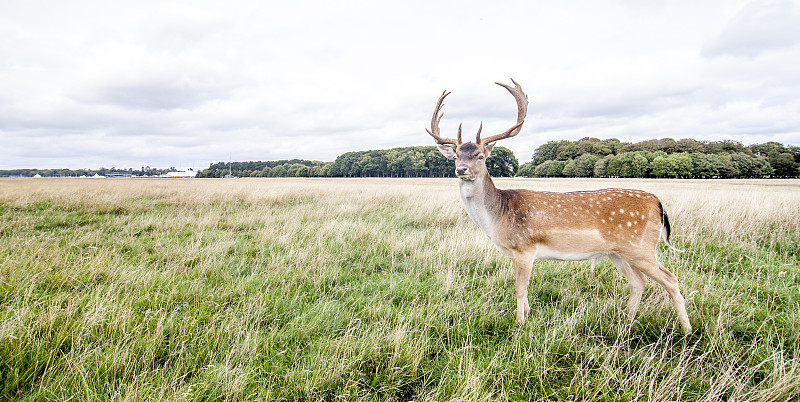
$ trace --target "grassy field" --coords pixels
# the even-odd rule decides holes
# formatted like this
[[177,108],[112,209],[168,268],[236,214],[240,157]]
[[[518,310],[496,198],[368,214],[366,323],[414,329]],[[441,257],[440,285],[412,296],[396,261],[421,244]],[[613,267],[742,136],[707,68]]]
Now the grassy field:
[[683,336],[664,289],[650,282],[635,321],[626,320],[627,283],[611,264],[536,262],[530,286],[531,316],[522,326],[514,322],[515,304],[510,260],[500,255],[465,214],[455,180],[309,179],[168,180],[146,179],[0,179],[0,400],[428,400],[781,401],[800,398],[800,181],[573,180],[497,180],[498,187],[566,191],[612,187],[640,188],[659,195],[670,216],[675,244],[683,254],[660,247],[660,260],[679,277],[695,333]]

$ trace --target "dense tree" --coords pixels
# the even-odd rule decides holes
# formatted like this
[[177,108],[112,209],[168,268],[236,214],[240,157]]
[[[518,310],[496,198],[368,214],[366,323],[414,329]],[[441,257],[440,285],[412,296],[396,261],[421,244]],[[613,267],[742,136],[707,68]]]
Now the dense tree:
[[504,147],[495,146],[486,161],[487,170],[492,177],[511,177],[515,175],[519,167],[518,159],[514,155],[512,151]]
[[454,174],[455,164],[454,162],[443,157],[439,151],[439,150],[434,147],[426,147],[423,155],[426,167],[428,172],[431,177],[448,177]]
[[555,159],[559,161],[566,161],[578,156],[579,149],[577,145],[570,141],[560,141],[556,148],[556,152]]
[[577,141],[578,153],[579,155],[590,154],[602,157],[604,156],[618,153],[624,145],[617,139],[600,140],[600,139],[589,137],[585,137]]
[[[454,176],[455,162],[444,157],[435,146],[418,146],[378,150],[349,152],[341,155],[331,164],[330,168],[324,169],[327,176],[342,177],[450,177]],[[515,156],[509,149],[502,147],[495,147],[487,161],[487,167],[492,175],[497,177],[512,176],[516,173],[519,164]]]
[[729,154],[740,153],[751,153],[752,151],[748,148],[742,145],[740,142],[728,140],[721,141],[714,141],[705,143],[704,148],[704,153],[709,154],[716,154],[725,153]]
[[534,177],[535,175],[534,170],[536,166],[535,166],[533,162],[528,162],[523,164],[522,164],[517,171],[516,176],[525,177]]
[[729,153],[719,153],[717,154],[712,154],[712,156],[716,161],[720,175],[718,176],[721,178],[734,178],[739,177],[739,172],[737,167],[732,163],[732,159]]
[[536,165],[539,165],[547,161],[556,160],[556,150],[558,146],[558,142],[554,141],[550,141],[538,147],[534,152],[532,156],[533,163]]
[[550,168],[550,165],[554,163],[554,161],[550,160],[549,160],[537,165],[534,169],[534,176],[539,177],[548,177],[548,172]]
[[599,148],[599,144],[601,144],[601,139],[589,137],[585,137],[579,140],[578,140],[576,144],[578,148],[578,152],[580,155],[587,154],[592,154],[596,153],[595,150]]
[[570,160],[566,162],[562,171],[562,175],[566,177],[575,177],[575,164],[576,164],[574,159],[570,159]]
[[[664,177],[687,178],[751,178],[776,177],[800,177],[800,147],[783,145],[775,142],[745,146],[736,141],[699,141],[691,139],[674,140],[670,138],[643,141],[638,143],[622,143],[615,139],[607,140],[586,137],[576,141],[550,141],[536,149],[530,166],[523,165],[520,175],[543,177],[563,176],[572,177]],[[577,151],[577,156],[568,157]],[[564,163],[553,165],[553,161]]]
[[656,156],[650,164],[651,174],[652,177],[670,178],[680,178],[691,177],[692,171],[692,160],[688,153],[674,153],[669,155],[662,155]]
[[289,160],[265,161],[233,162],[219,162],[210,165],[208,169],[204,169],[197,173],[197,177],[223,177],[229,174],[239,177],[278,177],[295,176],[300,169],[304,166],[303,173],[309,176],[319,176],[322,168],[326,163],[318,161],[314,161],[295,159]]
[[704,150],[704,146],[702,142],[692,139],[682,139],[676,142],[677,152],[682,152],[690,154],[696,152],[701,152]]
[[651,174],[655,177],[663,178],[668,177],[677,177],[677,167],[674,160],[668,156],[658,156],[652,161],[650,166],[651,170]]
[[798,164],[791,152],[784,152],[769,158],[770,163],[774,171],[774,175],[778,177],[798,177]]
[[563,170],[567,163],[566,161],[551,161],[546,173],[546,177],[563,177]]
[[286,165],[280,165],[273,168],[272,168],[270,177],[284,177],[288,176],[288,172],[285,166]]
[[670,138],[666,138],[664,139],[654,139],[626,145],[622,148],[621,152],[627,152],[644,151],[651,152],[662,151],[666,153],[670,153],[666,150],[673,150],[678,148],[674,140]]
[[769,142],[761,144],[754,144],[749,147],[754,154],[760,156],[772,157],[787,151],[787,148],[783,144],[776,142]]
[[452,176],[455,168],[454,162],[443,157],[435,146],[425,147],[407,147],[384,150],[359,151],[349,152],[341,155],[332,163],[330,168],[326,169],[327,176],[340,177],[443,177]]
[[598,161],[595,165],[594,172],[594,177],[608,177],[607,170],[609,163],[614,159],[614,155],[608,155]]
[[693,177],[698,178],[716,178],[719,174],[719,167],[716,160],[710,155],[699,153],[694,153],[691,155],[693,167],[692,170]]
[[572,176],[575,177],[592,177],[594,174],[594,169],[596,164],[601,158],[599,156],[592,154],[583,154],[575,160],[575,167]]
[[606,169],[606,175],[612,177],[646,177],[649,170],[649,163],[644,151],[636,151],[634,152],[626,152],[619,155],[610,161]]

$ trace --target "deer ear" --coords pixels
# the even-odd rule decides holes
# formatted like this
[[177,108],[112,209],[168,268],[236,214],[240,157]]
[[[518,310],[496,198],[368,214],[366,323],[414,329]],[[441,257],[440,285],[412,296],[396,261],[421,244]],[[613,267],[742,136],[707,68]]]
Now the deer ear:
[[436,145],[441,154],[443,155],[448,159],[455,160],[456,158],[456,153],[455,149],[451,146],[447,144],[438,144]]
[[488,158],[495,144],[495,142],[491,142],[493,143],[484,144],[483,146],[486,151],[486,155],[484,155]]

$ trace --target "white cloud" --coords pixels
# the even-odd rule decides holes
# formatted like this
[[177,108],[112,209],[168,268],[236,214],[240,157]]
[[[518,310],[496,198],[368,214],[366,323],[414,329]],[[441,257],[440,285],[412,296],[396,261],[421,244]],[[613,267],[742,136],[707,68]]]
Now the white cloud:
[[706,44],[702,49],[703,55],[707,57],[730,56],[752,59],[758,56],[764,52],[789,50],[800,45],[800,10],[794,0],[757,0],[746,5],[724,28],[719,35]]

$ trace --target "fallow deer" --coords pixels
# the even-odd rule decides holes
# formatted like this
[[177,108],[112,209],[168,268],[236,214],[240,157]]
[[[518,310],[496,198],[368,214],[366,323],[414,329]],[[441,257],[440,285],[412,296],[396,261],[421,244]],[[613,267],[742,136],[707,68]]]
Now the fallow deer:
[[620,189],[609,189],[563,193],[543,192],[520,189],[503,190],[496,188],[489,174],[485,163],[496,141],[515,136],[520,132],[527,112],[528,100],[520,85],[512,79],[514,87],[497,82],[514,96],[518,110],[517,123],[505,132],[482,139],[480,125],[475,142],[462,142],[461,124],[456,139],[440,137],[439,124],[444,113],[440,113],[444,99],[451,93],[445,90],[438,100],[431,121],[431,129],[426,131],[434,138],[441,153],[456,163],[455,173],[459,180],[460,193],[468,215],[492,241],[499,251],[513,260],[516,297],[516,321],[522,323],[530,310],[527,293],[533,262],[537,260],[592,260],[596,262],[606,256],[629,281],[630,292],[626,313],[632,320],[638,309],[648,276],[662,285],[670,296],[683,331],[688,334],[692,329],[676,276],[658,262],[655,252],[659,240],[663,239],[668,246],[674,249],[669,241],[670,227],[667,215],[659,199],[654,195],[640,190]]

